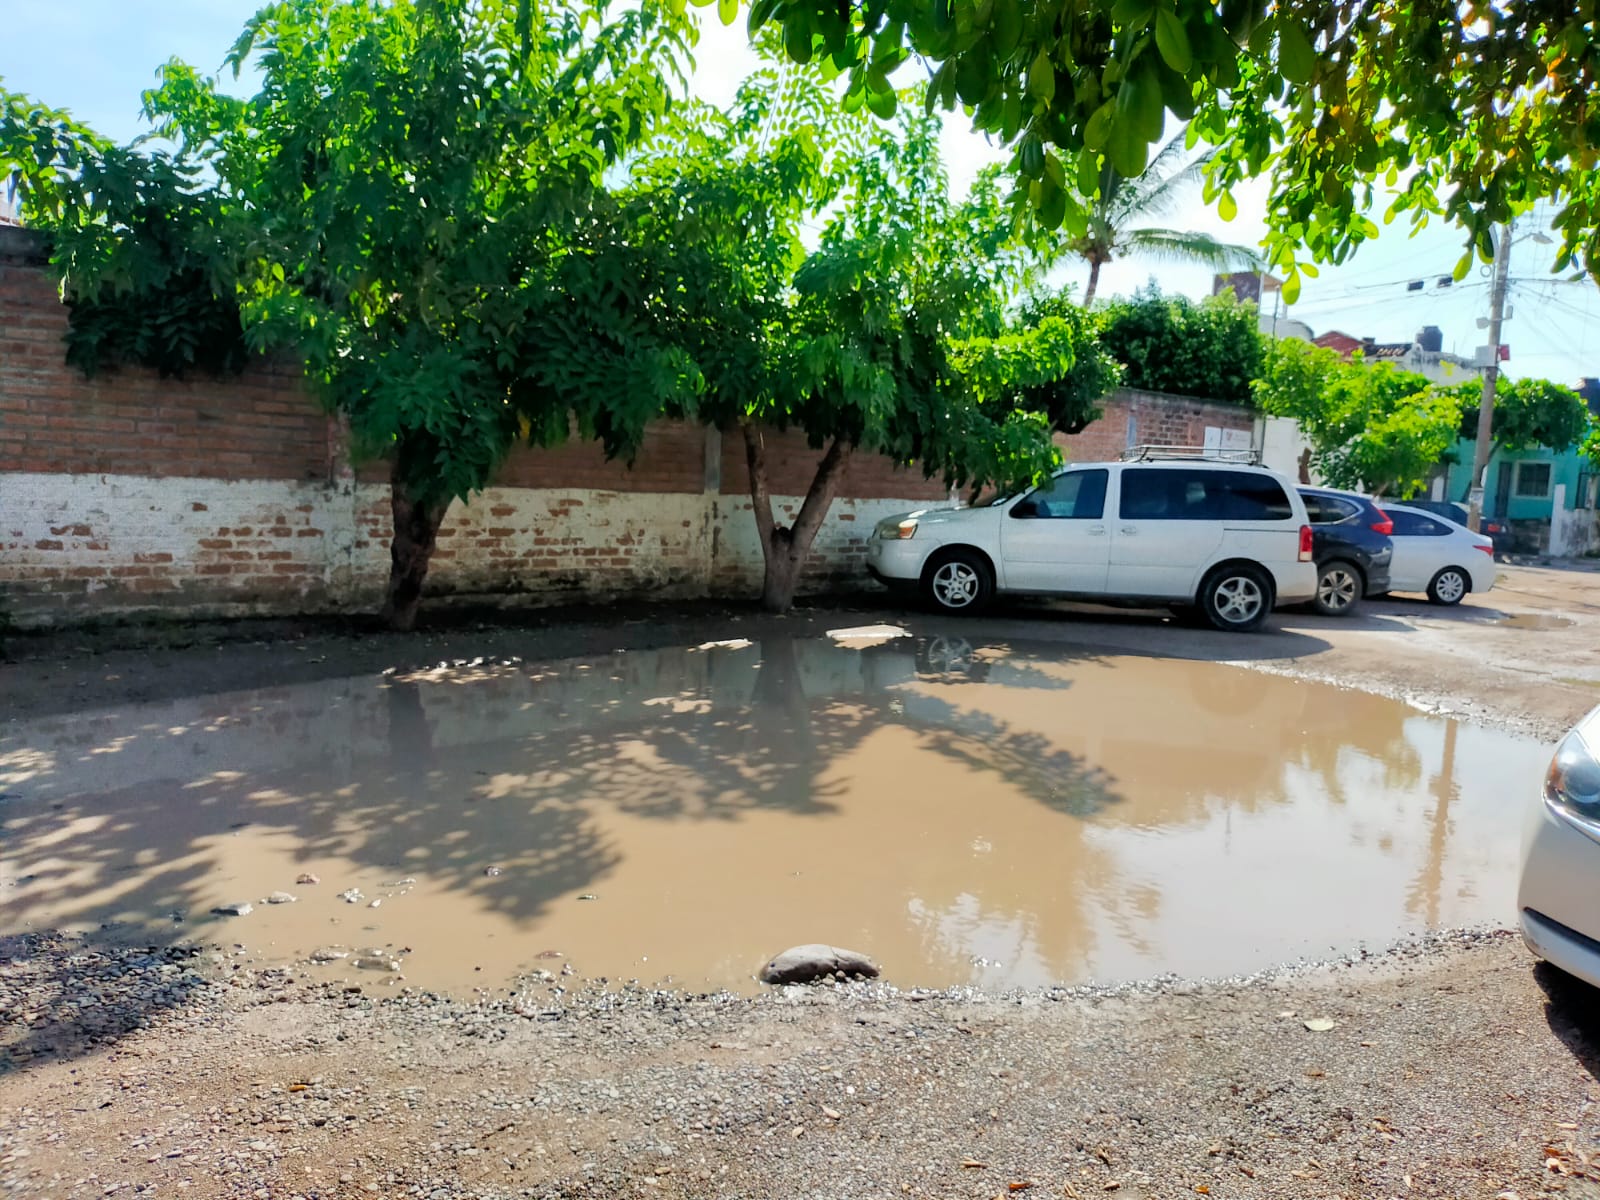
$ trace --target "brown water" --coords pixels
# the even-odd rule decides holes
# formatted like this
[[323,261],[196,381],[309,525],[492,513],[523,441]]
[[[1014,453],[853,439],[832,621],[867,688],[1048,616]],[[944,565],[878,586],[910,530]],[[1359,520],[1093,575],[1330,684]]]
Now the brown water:
[[[7,726],[0,744],[0,908],[4,931],[120,923],[129,936],[242,944],[253,958],[300,963],[322,948],[369,951],[399,971],[362,970],[350,957],[306,969],[317,975],[465,990],[572,963],[582,975],[747,989],[762,960],[795,942],[828,941],[874,954],[895,984],[1005,986],[1119,980],[1168,972],[1211,977],[1385,941],[1419,929],[1511,918],[1518,825],[1549,751],[1525,740],[1432,717],[1369,695],[1212,664],[1125,656],[1077,657],[1059,648],[876,636],[732,644],[530,666],[483,664],[207,697]],[[246,900],[247,916],[213,916],[213,907]],[[261,904],[276,890],[296,895],[295,903]]]
[[1508,616],[1496,622],[1499,626],[1528,630],[1546,630],[1570,628],[1575,623],[1572,619],[1543,613],[1524,613]]

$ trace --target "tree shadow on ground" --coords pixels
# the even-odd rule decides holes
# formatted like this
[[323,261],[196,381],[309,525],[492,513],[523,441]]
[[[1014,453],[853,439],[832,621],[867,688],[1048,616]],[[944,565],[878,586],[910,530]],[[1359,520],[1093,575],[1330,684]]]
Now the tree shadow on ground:
[[[595,815],[606,808],[651,822],[729,822],[762,810],[820,818],[835,814],[851,784],[836,765],[878,729],[901,724],[928,732],[928,749],[999,777],[1042,803],[1057,806],[1065,787],[1079,817],[1116,800],[1111,781],[1042,741],[951,705],[924,707],[911,719],[897,707],[897,685],[926,674],[946,682],[984,680],[992,664],[951,643],[911,642],[854,650],[823,641],[774,638],[747,649],[629,653],[541,668],[477,666],[412,678],[350,680],[205,699],[143,712],[52,719],[8,730],[0,746],[0,773],[12,798],[0,805],[4,878],[19,925],[102,924],[101,934],[78,944],[47,939],[15,944],[7,973],[26,978],[33,1019],[18,1027],[0,1069],[67,1056],[113,1040],[173,1005],[144,977],[192,952],[185,943],[232,939],[248,928],[210,914],[219,871],[248,876],[237,855],[253,839],[288,848],[296,864],[338,861],[399,876],[426,873],[482,910],[530,923],[561,898],[589,891],[620,866],[624,853],[600,828]],[[1007,669],[1012,686],[1060,689],[1072,684],[1061,675],[1018,665]],[[257,890],[294,889],[291,875]],[[254,889],[236,900],[261,903]]]

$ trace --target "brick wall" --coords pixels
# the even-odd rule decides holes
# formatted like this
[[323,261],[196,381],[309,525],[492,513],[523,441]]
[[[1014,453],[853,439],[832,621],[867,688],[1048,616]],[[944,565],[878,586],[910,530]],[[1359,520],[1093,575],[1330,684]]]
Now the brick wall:
[[1182,446],[1203,446],[1207,427],[1241,431],[1253,431],[1255,415],[1247,409],[1154,392],[1121,388],[1102,403],[1103,416],[1075,435],[1058,437],[1058,443],[1071,461],[1113,461],[1129,446],[1143,444]]
[[[261,364],[235,379],[162,380],[149,370],[129,368],[87,379],[62,361],[67,320],[32,237],[15,228],[0,228],[0,594],[21,623],[44,624],[156,610],[198,614],[335,611],[374,605],[388,571],[389,497],[382,463],[351,470],[340,427],[321,412],[290,363]],[[532,601],[749,593],[760,587],[761,555],[750,505],[743,439],[691,425],[663,422],[652,427],[632,464],[607,462],[596,444],[576,442],[551,450],[518,449],[505,463],[493,487],[448,512],[428,582],[431,596]],[[874,523],[885,515],[946,501],[946,487],[879,456],[854,457],[802,583],[810,589],[863,580],[862,563]],[[1066,443],[1072,458],[1113,457],[1131,440],[1199,443],[1207,425],[1249,428],[1247,413],[1149,393],[1120,393],[1106,402],[1106,416]],[[820,455],[799,433],[765,435],[779,520],[793,520]]]

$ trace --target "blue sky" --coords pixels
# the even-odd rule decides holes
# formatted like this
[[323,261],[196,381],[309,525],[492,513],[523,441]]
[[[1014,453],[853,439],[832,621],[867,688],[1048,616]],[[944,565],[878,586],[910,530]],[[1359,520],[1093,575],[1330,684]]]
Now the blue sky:
[[[140,133],[139,96],[161,63],[174,55],[205,71],[214,71],[258,0],[17,0],[7,11],[0,69],[5,86],[71,112],[105,134],[124,140]],[[1485,340],[1475,321],[1488,312],[1487,270],[1476,270],[1462,283],[1441,290],[1436,281],[1451,272],[1463,242],[1455,230],[1436,225],[1412,239],[1398,223],[1341,268],[1323,268],[1320,279],[1308,281],[1299,302],[1284,313],[1321,333],[1333,328],[1383,341],[1406,341],[1424,324],[1440,326],[1446,348],[1466,355]],[[1568,384],[1585,375],[1600,376],[1600,291],[1591,284],[1550,283],[1547,249],[1530,240],[1518,241],[1513,258],[1512,316],[1502,337],[1511,348],[1510,374],[1545,376]],[[725,29],[710,18],[697,55],[694,89],[710,101],[725,100],[754,61],[743,41],[742,21]],[[1129,293],[1155,275],[1164,290],[1200,296],[1210,291],[1207,271],[1135,259],[1113,263],[1102,275],[1101,294]],[[1263,233],[1264,189],[1254,188],[1239,196],[1239,217],[1226,224],[1194,194],[1193,209],[1168,221],[1230,241],[1251,244]],[[948,120],[944,146],[958,188],[999,152],[962,126],[960,115]],[[1084,271],[1069,267],[1062,276],[1081,285]],[[1524,224],[1529,233],[1540,224],[1537,213]],[[1406,290],[1416,280],[1427,281],[1422,291]]]

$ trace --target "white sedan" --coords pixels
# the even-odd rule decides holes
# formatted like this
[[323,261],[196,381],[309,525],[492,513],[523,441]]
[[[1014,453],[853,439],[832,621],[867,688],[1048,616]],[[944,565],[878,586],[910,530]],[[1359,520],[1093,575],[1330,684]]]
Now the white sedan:
[[1496,576],[1493,540],[1431,513],[1384,501],[1381,506],[1394,522],[1390,536],[1393,546],[1389,585],[1391,591],[1425,593],[1434,604],[1455,605],[1469,592],[1482,593],[1492,589]]
[[1526,827],[1518,905],[1523,938],[1535,955],[1596,987],[1600,987],[1600,905],[1597,901],[1596,881],[1600,876],[1600,707],[1590,712],[1560,743],[1551,764],[1540,801],[1534,806]]

